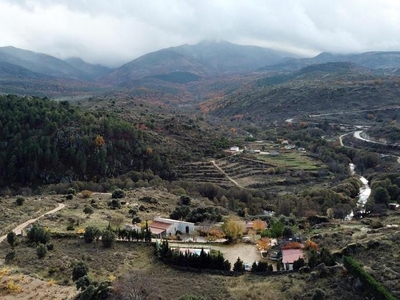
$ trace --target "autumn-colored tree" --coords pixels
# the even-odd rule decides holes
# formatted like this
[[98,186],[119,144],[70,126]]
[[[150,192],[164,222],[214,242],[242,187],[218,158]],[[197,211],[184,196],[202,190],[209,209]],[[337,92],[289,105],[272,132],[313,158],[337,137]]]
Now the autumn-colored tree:
[[105,144],[105,140],[104,139],[101,135],[97,135],[94,141],[94,143],[96,147],[100,147],[104,145]]
[[264,230],[266,226],[265,225],[265,221],[259,219],[252,221],[253,225],[253,229],[258,232],[261,232],[259,231]]
[[146,149],[146,154],[147,156],[151,156],[153,152],[153,149],[149,147]]
[[224,237],[224,233],[219,229],[215,228],[212,228],[209,232],[207,238],[207,240],[212,241],[216,241],[214,240],[220,239]]
[[225,235],[229,242],[232,242],[236,240],[241,236],[243,232],[243,228],[242,225],[232,219],[227,219],[221,227]]
[[233,127],[230,129],[230,132],[234,134],[237,133],[237,129]]
[[308,238],[305,244],[305,249],[308,250],[318,250],[318,245],[316,243],[309,239]]
[[269,238],[263,237],[265,238],[261,238],[258,242],[257,245],[259,250],[269,250],[271,246],[271,240]]
[[289,242],[280,248],[285,249],[301,249],[302,245],[300,243],[296,242]]

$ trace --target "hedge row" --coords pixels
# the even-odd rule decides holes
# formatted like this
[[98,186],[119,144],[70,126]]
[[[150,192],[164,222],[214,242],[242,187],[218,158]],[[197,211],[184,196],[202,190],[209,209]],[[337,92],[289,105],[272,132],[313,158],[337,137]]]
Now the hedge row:
[[354,276],[360,279],[363,284],[365,288],[365,292],[370,293],[375,299],[390,300],[397,300],[381,283],[379,283],[376,279],[366,272],[360,264],[350,257],[344,256],[343,262],[348,272]]

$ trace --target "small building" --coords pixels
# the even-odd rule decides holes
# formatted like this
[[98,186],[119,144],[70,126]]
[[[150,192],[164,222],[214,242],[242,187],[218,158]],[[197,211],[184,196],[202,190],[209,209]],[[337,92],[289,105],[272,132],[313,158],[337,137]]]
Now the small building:
[[126,230],[131,231],[136,230],[134,231],[141,232],[142,228],[136,224],[126,224],[125,227]]
[[395,210],[399,209],[400,205],[397,203],[389,203],[388,206],[390,210]]
[[282,262],[285,270],[293,270],[293,266],[294,262],[301,258],[305,259],[304,258],[304,255],[302,250],[300,249],[283,249],[282,252]]
[[238,152],[240,150],[238,146],[234,146],[230,148],[230,151],[233,152]]
[[176,220],[166,218],[156,217],[155,217],[153,221],[149,226],[150,229],[152,233],[159,236],[159,238],[165,237],[167,236],[174,235],[180,232],[182,234],[190,234],[194,232],[194,223]]

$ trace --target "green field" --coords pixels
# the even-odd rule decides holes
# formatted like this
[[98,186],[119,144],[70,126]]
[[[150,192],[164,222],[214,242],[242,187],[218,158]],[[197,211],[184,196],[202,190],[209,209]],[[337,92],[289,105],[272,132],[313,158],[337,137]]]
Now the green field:
[[281,153],[277,156],[267,155],[258,155],[257,157],[262,160],[277,167],[283,167],[288,169],[297,170],[312,171],[316,171],[327,167],[323,163],[314,159],[310,157],[306,154],[295,151]]

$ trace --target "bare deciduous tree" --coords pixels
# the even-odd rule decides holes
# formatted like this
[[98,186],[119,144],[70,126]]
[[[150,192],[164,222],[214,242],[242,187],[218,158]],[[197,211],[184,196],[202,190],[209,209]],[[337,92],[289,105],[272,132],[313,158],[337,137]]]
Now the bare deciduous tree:
[[158,294],[158,289],[152,277],[142,272],[132,271],[113,283],[113,288],[114,300],[148,300],[159,299]]

